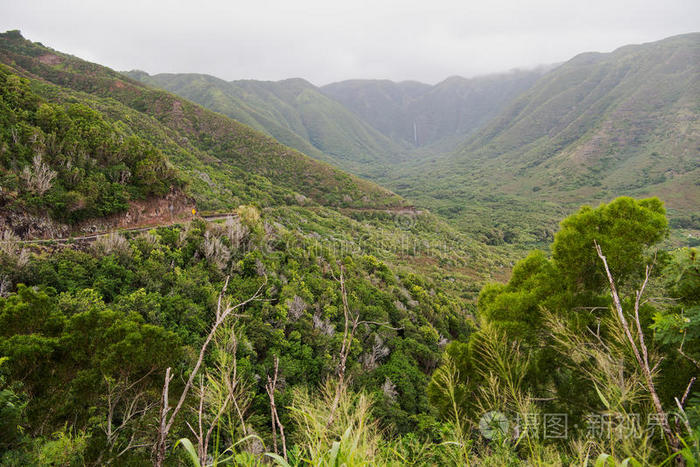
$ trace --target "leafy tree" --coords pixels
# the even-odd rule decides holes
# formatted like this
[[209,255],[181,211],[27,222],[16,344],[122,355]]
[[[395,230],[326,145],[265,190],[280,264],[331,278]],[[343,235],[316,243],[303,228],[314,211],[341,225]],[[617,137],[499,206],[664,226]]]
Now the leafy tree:
[[662,240],[667,233],[668,225],[663,204],[658,198],[643,199],[638,201],[628,197],[620,197],[607,204],[602,204],[594,209],[587,206],[582,207],[578,212],[562,221],[560,231],[555,235],[552,247],[552,259],[566,285],[576,291],[589,291],[598,292],[606,286],[607,282],[592,244],[598,242],[608,259],[613,275],[621,286],[639,278],[644,269],[643,265],[649,262],[645,255],[646,249]]
[[[528,355],[529,361],[524,388],[529,391],[547,392],[554,386],[560,402],[579,410],[596,398],[592,388],[578,376],[562,366],[561,357],[555,349],[543,320],[543,309],[552,312],[572,329],[586,333],[600,325],[600,319],[610,303],[605,287],[607,283],[594,247],[594,241],[602,247],[623,283],[628,284],[644,270],[647,250],[664,237],[667,227],[663,205],[657,198],[638,200],[622,197],[594,209],[586,206],[561,222],[561,229],[554,237],[551,260],[543,252],[535,251],[517,263],[507,284],[487,284],[480,293],[477,308],[477,316],[481,326],[502,331],[510,342],[521,344]],[[471,395],[483,381],[484,372],[480,332],[473,335],[467,344],[452,344],[446,349],[458,371],[457,392],[466,408],[474,407],[474,399]],[[445,411],[447,407],[439,380],[434,377],[427,390],[433,404]]]
[[120,126],[111,122],[101,113],[81,103],[62,104],[45,102],[30,86],[29,80],[10,73],[5,66],[0,66],[0,121],[4,122],[0,137],[0,176],[7,181],[2,184],[15,190],[14,201],[18,207],[37,211],[46,209],[59,221],[76,222],[92,217],[101,217],[124,211],[128,208],[130,200],[167,194],[170,189],[183,186],[178,174],[167,162],[163,153],[142,137],[126,134]]
[[0,322],[3,326],[0,353],[10,381],[21,382],[23,390],[31,397],[27,406],[27,423],[34,427],[38,420],[50,420],[57,424],[69,422],[75,427],[86,427],[103,397],[106,379],[141,381],[159,386],[160,381],[142,379],[178,358],[180,345],[175,335],[158,326],[147,324],[137,311],[117,311],[109,309],[95,291],[84,289],[74,294],[64,293],[59,297],[51,297],[46,292],[19,284],[17,293],[0,300]]

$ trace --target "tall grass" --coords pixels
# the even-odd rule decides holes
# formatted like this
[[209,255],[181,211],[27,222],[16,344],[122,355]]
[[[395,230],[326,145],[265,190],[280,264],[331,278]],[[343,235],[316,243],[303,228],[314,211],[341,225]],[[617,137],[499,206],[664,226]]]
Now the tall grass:
[[[295,461],[300,464],[314,466],[327,466],[344,465],[348,467],[374,465],[382,438],[376,423],[371,418],[372,398],[365,393],[351,393],[345,385],[338,387],[338,381],[328,380],[321,388],[317,397],[310,393],[308,389],[302,388],[295,390],[290,412],[297,429],[296,445],[298,450]],[[280,465],[292,465],[279,456],[268,454]],[[331,415],[333,403],[336,399],[336,394],[340,394],[336,408]]]
[[[275,453],[252,454],[245,447],[254,438],[238,427],[237,434],[244,437],[218,456],[213,456],[209,464],[259,465],[271,462],[280,466],[426,466],[431,465],[470,466],[534,465],[538,466],[577,465],[598,467],[650,465],[660,456],[652,450],[649,438],[624,436],[614,429],[609,430],[606,437],[598,439],[588,436],[576,438],[565,444],[546,443],[536,429],[523,422],[529,416],[541,417],[540,401],[530,394],[524,384],[530,363],[527,351],[495,330],[482,328],[478,351],[483,383],[473,394],[478,413],[501,412],[509,418],[510,428],[485,440],[478,428],[478,421],[469,418],[457,395],[458,368],[448,355],[433,377],[439,382],[449,404],[448,419],[442,426],[441,439],[434,441],[422,439],[414,434],[392,438],[380,429],[372,414],[373,398],[364,392],[355,392],[331,378],[319,389],[300,388],[294,389],[291,406],[284,408],[292,419],[291,441],[287,459]],[[634,429],[642,429],[634,411],[649,409],[641,391],[639,376],[625,365],[626,354],[622,343],[584,336],[573,332],[552,316],[548,316],[547,325],[560,351],[565,352],[576,369],[583,372],[597,392],[603,412],[623,417],[625,423],[636,423]],[[196,465],[201,465],[194,446],[185,439],[180,443]],[[211,378],[210,385],[215,386],[216,378]]]
[[450,404],[449,439],[440,445],[444,455],[455,463],[468,466],[472,465],[471,452],[472,441],[471,436],[473,425],[470,421],[466,419],[466,415],[457,400],[457,382],[459,379],[459,372],[454,362],[448,354],[445,354],[442,366],[437,369],[434,376],[436,381],[440,384]]
[[[558,350],[566,357],[573,370],[583,374],[593,387],[601,404],[600,415],[604,424],[601,428],[602,436],[576,440],[571,449],[581,457],[585,450],[585,456],[581,461],[597,456],[596,465],[614,465],[615,457],[634,458],[646,464],[650,463],[654,454],[651,442],[645,434],[643,425],[647,420],[647,414],[651,412],[650,402],[643,392],[643,384],[642,377],[635,365],[630,364],[630,357],[621,338],[622,333],[616,331],[619,325],[611,318],[600,324],[601,328],[614,330],[605,338],[598,333],[581,334],[572,330],[553,314],[547,313],[545,322],[553,337]],[[606,459],[602,464],[597,463],[601,455]],[[630,436],[629,433],[641,433],[641,436]]]

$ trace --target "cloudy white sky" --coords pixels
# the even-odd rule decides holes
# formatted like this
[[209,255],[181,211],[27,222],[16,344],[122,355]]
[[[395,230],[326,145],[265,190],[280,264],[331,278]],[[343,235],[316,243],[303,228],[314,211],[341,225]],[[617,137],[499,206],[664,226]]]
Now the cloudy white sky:
[[186,1],[116,0],[0,0],[0,30],[20,29],[25,37],[65,52],[121,70],[140,69],[150,72],[202,72],[230,80],[248,78],[274,80],[301,76],[319,85],[350,78],[410,79],[433,83],[452,75],[470,76],[563,61],[583,51],[610,51],[625,44],[647,42],[682,33],[700,31],[700,1],[696,0],[421,0],[340,0],[190,0]]

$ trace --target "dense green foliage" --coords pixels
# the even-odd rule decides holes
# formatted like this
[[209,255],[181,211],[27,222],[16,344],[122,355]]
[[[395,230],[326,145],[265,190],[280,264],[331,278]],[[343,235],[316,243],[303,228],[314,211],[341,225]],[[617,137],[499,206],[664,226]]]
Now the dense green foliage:
[[[510,103],[478,132],[464,141],[462,147],[452,154],[440,157],[429,155],[378,180],[398,193],[447,217],[462,230],[515,245],[542,249],[542,229],[554,231],[558,220],[575,210],[579,204],[603,202],[622,195],[641,197],[656,196],[665,201],[675,229],[685,229],[684,235],[675,237],[675,244],[681,246],[697,240],[698,199],[700,195],[698,157],[698,116],[700,34],[693,33],[646,44],[623,47],[611,53],[588,53],[577,56],[545,74],[533,85]],[[503,238],[507,231],[512,231],[510,238]]]
[[[93,462],[109,448],[101,430],[106,425],[105,398],[113,387],[138,380],[147,399],[155,401],[166,365],[181,368],[183,373],[213,319],[212,311],[224,274],[232,274],[228,288],[231,299],[237,302],[252,294],[266,276],[263,300],[248,305],[238,323],[240,344],[237,356],[240,370],[251,386],[251,423],[259,435],[268,440],[269,424],[260,414],[267,413],[263,379],[257,382],[255,375],[269,374],[274,355],[280,358],[280,376],[286,383],[278,395],[280,405],[287,404],[296,387],[317,385],[334,373],[342,332],[342,307],[338,284],[336,259],[331,253],[296,247],[305,240],[287,229],[272,230],[257,216],[241,212],[241,221],[220,225],[196,222],[186,228],[162,228],[124,242],[109,236],[86,252],[66,249],[33,257],[27,264],[18,264],[13,256],[3,256],[5,279],[19,285],[9,297],[0,300],[0,322],[3,338],[0,353],[5,360],[2,370],[15,397],[27,401],[18,423],[24,435],[16,434],[7,447],[33,450],[31,438],[41,439],[68,423],[74,432],[86,433],[86,459]],[[354,385],[380,394],[376,410],[384,429],[398,433],[413,431],[417,419],[429,413],[425,391],[430,372],[439,361],[442,337],[466,339],[471,329],[458,303],[415,274],[395,273],[374,256],[343,257],[350,308],[364,321],[383,324],[364,324],[356,331],[348,369]],[[125,443],[156,415],[154,411],[131,425],[118,443]],[[395,393],[385,395],[380,387],[391,380]]]
[[[621,442],[581,450],[567,441],[541,439],[528,434],[523,442],[485,440],[475,428],[484,411],[496,409],[512,416],[527,406],[532,413],[567,413],[572,424],[611,399],[607,387],[591,383],[575,355],[562,354],[548,317],[578,335],[596,329],[607,340],[619,331],[606,318],[609,302],[605,281],[583,280],[571,270],[588,271],[594,238],[617,267],[622,291],[634,287],[639,279],[636,269],[652,259],[648,251],[667,231],[663,207],[656,199],[638,201],[622,198],[594,209],[585,207],[565,221],[555,238],[552,259],[536,251],[516,265],[508,284],[488,284],[480,293],[475,324],[448,288],[366,254],[316,246],[292,219],[305,218],[305,230],[324,232],[322,221],[303,210],[268,210],[261,215],[252,207],[240,207],[238,216],[225,222],[160,228],[125,239],[117,235],[104,237],[86,249],[65,248],[42,251],[28,259],[6,248],[1,258],[6,297],[0,299],[0,413],[4,414],[3,461],[13,466],[40,461],[97,464],[110,460],[138,464],[149,460],[163,375],[168,365],[179,373],[170,393],[178,394],[214,317],[218,292],[226,275],[230,276],[226,296],[236,303],[248,298],[262,285],[262,296],[241,309],[223,331],[236,333],[234,347],[220,336],[204,360],[207,385],[214,385],[234,355],[247,429],[238,422],[235,410],[221,425],[211,455],[244,465],[254,465],[262,449],[273,449],[266,384],[278,358],[281,386],[276,389],[276,404],[286,433],[289,465],[299,465],[304,457],[318,463],[341,457],[350,463],[448,465],[476,462],[514,464],[525,458],[541,463],[581,462],[607,450],[644,459],[658,459],[665,450],[652,438],[651,450],[635,452]],[[676,297],[668,306],[644,305],[645,332],[655,351],[665,355],[657,382],[664,405],[683,392],[698,360],[698,264],[695,250],[679,250],[671,255],[657,254],[659,273],[652,278],[655,293]],[[331,416],[339,354],[343,341],[343,300],[338,275],[343,267],[349,308],[362,322],[352,337],[347,369],[350,386],[342,390],[336,416]],[[185,423],[196,423],[196,412],[186,410],[177,420],[171,437],[193,439]],[[688,398],[686,414],[694,427],[700,420],[695,389]],[[643,396],[634,396],[625,407],[648,414]],[[169,463],[186,458],[186,449],[168,450]],[[142,411],[130,418],[128,408],[136,394]],[[186,406],[195,408],[196,392],[187,398]],[[217,411],[216,400],[207,399],[207,410]],[[625,369],[626,378],[634,378],[634,368]]]
[[342,105],[322,93],[320,89],[303,79],[290,79],[276,82],[247,80],[227,82],[209,75],[183,74],[161,74],[150,76],[143,72],[134,71],[125,74],[144,83],[170,91],[214,111],[219,112],[251,127],[270,135],[279,141],[308,155],[360,175],[369,175],[395,159],[404,149],[400,142],[393,142],[349,111]]
[[[309,202],[335,206],[380,208],[406,205],[406,201],[385,189],[310,158],[247,126],[166,92],[149,88],[108,68],[64,54],[24,39],[16,32],[0,33],[0,60],[11,68],[13,73],[30,78],[31,90],[52,103],[80,102],[99,112],[110,125],[149,142],[182,172],[182,176],[188,183],[188,194],[192,195],[202,209],[228,209],[253,202],[261,206],[276,204],[302,204]],[[47,82],[38,82],[37,76]]]
[[[536,401],[537,413],[567,413],[570,424],[580,428],[573,436],[585,436],[586,418],[590,413],[603,412],[641,414],[644,423],[650,410],[648,397],[634,394],[635,363],[632,359],[616,369],[617,361],[606,353],[620,346],[620,354],[630,356],[619,321],[609,319],[611,303],[608,279],[594,247],[596,242],[606,256],[619,291],[628,292],[639,288],[644,279],[644,267],[656,260],[649,250],[664,237],[668,229],[663,205],[655,198],[636,201],[630,198],[619,198],[596,208],[585,207],[563,221],[553,243],[551,260],[542,252],[536,251],[517,263],[507,284],[487,284],[479,295],[477,314],[479,330],[466,342],[452,342],[446,349],[446,363],[434,373],[429,390],[431,400],[446,417],[452,413],[450,397],[444,386],[445,372],[457,372],[455,396],[466,418],[478,417],[485,410],[500,410],[518,414],[523,402],[516,397],[491,407],[473,396],[482,387],[499,381],[492,389],[521,394]],[[656,380],[660,397],[667,408],[675,407],[675,397],[681,397],[692,377],[697,374],[697,295],[700,287],[695,250],[680,250],[669,256],[661,251],[656,258],[659,272],[652,277],[654,292],[664,297],[673,297],[672,301],[641,305],[640,315],[650,352],[663,354]],[[507,354],[509,362],[494,360],[494,335],[503,337],[516,351]],[[661,446],[653,444],[645,456],[658,462],[667,454]],[[697,399],[692,398],[687,412],[697,431]],[[642,444],[617,447],[631,456]],[[595,349],[586,358],[578,354],[581,345]],[[608,346],[596,350],[595,336]],[[623,305],[628,310],[634,306],[634,300],[627,299]],[[680,344],[686,342],[686,355]]]
[[30,89],[28,81],[10,73],[3,65],[0,70],[0,172],[3,202],[13,208],[36,210],[50,210],[54,217],[71,223],[90,217],[101,217],[126,210],[130,199],[137,199],[149,196],[161,196],[180,184],[174,169],[168,165],[163,154],[142,138],[128,134],[121,128],[106,121],[101,114],[82,104],[53,104],[47,102]]
[[611,271],[619,284],[626,285],[633,279],[639,279],[640,270],[639,265],[644,263],[646,249],[662,240],[667,233],[668,225],[663,204],[659,199],[653,198],[636,201],[631,198],[621,197],[608,204],[602,204],[596,208],[584,207],[575,214],[562,221],[559,232],[555,235],[552,250],[553,263],[568,284],[574,285],[579,290],[587,290],[598,292],[607,285],[607,279],[599,264],[599,259],[595,251],[591,246],[596,242],[604,249],[606,256],[610,259]]

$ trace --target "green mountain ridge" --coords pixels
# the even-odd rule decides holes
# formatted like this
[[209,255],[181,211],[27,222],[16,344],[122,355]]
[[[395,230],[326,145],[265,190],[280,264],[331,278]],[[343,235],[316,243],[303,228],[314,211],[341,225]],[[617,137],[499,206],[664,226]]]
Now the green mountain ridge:
[[[51,87],[36,85],[39,93],[58,101],[69,102],[83,101],[111,119],[127,126],[127,132],[139,134],[156,146],[175,164],[184,171],[192,193],[203,209],[220,209],[255,200],[264,204],[275,198],[277,203],[294,198],[294,191],[322,205],[378,207],[405,206],[407,202],[384,188],[349,175],[324,163],[316,161],[244,125],[166,92],[147,87],[110,69],[69,56],[24,39],[17,33],[9,32],[0,36],[0,60],[20,75],[55,85]],[[222,178],[223,171],[229,174]]]
[[[626,192],[670,194],[665,183],[666,176],[676,184],[698,179],[700,140],[700,128],[697,117],[700,110],[700,34],[689,34],[649,44],[623,47],[609,54],[589,53],[577,56],[540,80],[537,85],[520,97],[481,133],[466,144],[454,157],[455,162],[469,169],[482,163],[482,174],[493,171],[500,163],[502,170],[492,174],[491,180],[502,175],[506,167],[520,180],[530,179],[524,186],[515,186],[509,181],[504,184],[506,190],[521,194],[530,193],[538,183],[542,185],[535,196],[556,198],[569,191],[575,203],[590,195],[590,187],[600,178],[599,189]],[[665,196],[673,204],[690,207],[677,198]]]
[[[230,212],[242,205],[253,205],[282,224],[291,223],[317,246],[358,252],[367,251],[395,264],[405,264],[436,277],[468,277],[465,281],[453,282],[472,291],[466,293],[473,299],[474,283],[502,274],[508,263],[507,252],[490,249],[477,241],[466,237],[432,214],[413,210],[411,203],[386,189],[306,156],[240,123],[164,91],[149,87],[102,66],[96,65],[28,41],[14,31],[0,35],[0,60],[3,74],[25,76],[24,86],[38,99],[59,109],[86,108],[118,139],[136,138],[148,147],[174,171],[171,188],[179,187],[194,200],[200,211]],[[60,217],[82,202],[69,192],[72,188],[57,184],[42,197],[25,200],[19,173],[31,164],[31,157],[12,160],[2,167],[3,187],[6,176],[13,177],[14,189],[0,207],[10,211],[48,212],[52,206],[52,195],[66,201],[55,208]],[[115,150],[100,166],[88,165],[81,169],[88,175],[99,170],[111,177],[118,173],[123,153]],[[103,180],[84,189],[86,199],[95,199],[98,206],[112,206],[112,197],[93,193]],[[60,152],[43,159],[51,169],[63,174],[66,162]],[[124,196],[111,212],[123,212],[129,200],[152,195],[135,191]],[[14,125],[36,125],[34,116],[23,109]],[[11,125],[3,136],[7,147],[13,147]],[[26,131],[27,142],[37,129]],[[96,211],[87,216],[100,216]]]
[[142,82],[172,92],[273,136],[277,140],[319,160],[325,161],[361,176],[373,179],[383,176],[405,161],[451,151],[467,137],[479,129],[504,106],[534,83],[549,68],[541,67],[530,71],[517,71],[468,79],[455,76],[433,86],[413,81],[395,82],[384,80],[350,80],[317,87],[303,79],[295,78],[277,81],[239,80],[230,82],[209,75],[184,73],[150,75],[142,71],[131,71],[124,74]]
[[243,80],[228,82],[208,75],[190,74],[160,74],[151,76],[140,70],[124,74],[154,86],[159,87],[192,100],[209,109],[223,114],[272,136],[279,141],[316,158],[361,175],[371,175],[373,170],[380,170],[383,165],[399,157],[405,149],[377,131],[336,102],[325,95],[309,82],[299,78],[289,79],[275,82],[269,81]]
[[513,99],[526,90],[550,68],[539,67],[532,70],[516,70],[511,72],[468,78],[454,76],[432,86],[414,82],[394,82],[386,80],[351,80],[334,83],[321,87],[322,91],[344,105],[387,136],[416,148],[428,147],[433,153],[451,151],[463,140],[483,126]]
[[[518,232],[514,241],[534,225],[555,227],[555,220],[582,203],[597,203],[622,195],[657,196],[666,202],[672,218],[697,218],[700,195],[700,122],[700,34],[694,33],[647,44],[626,46],[609,53],[586,53],[577,56],[546,74],[450,156],[419,162],[396,171],[391,178],[380,180],[387,186],[445,215],[467,230],[503,234],[505,230]],[[483,221],[494,210],[496,219]],[[689,221],[697,232],[700,226]]]

